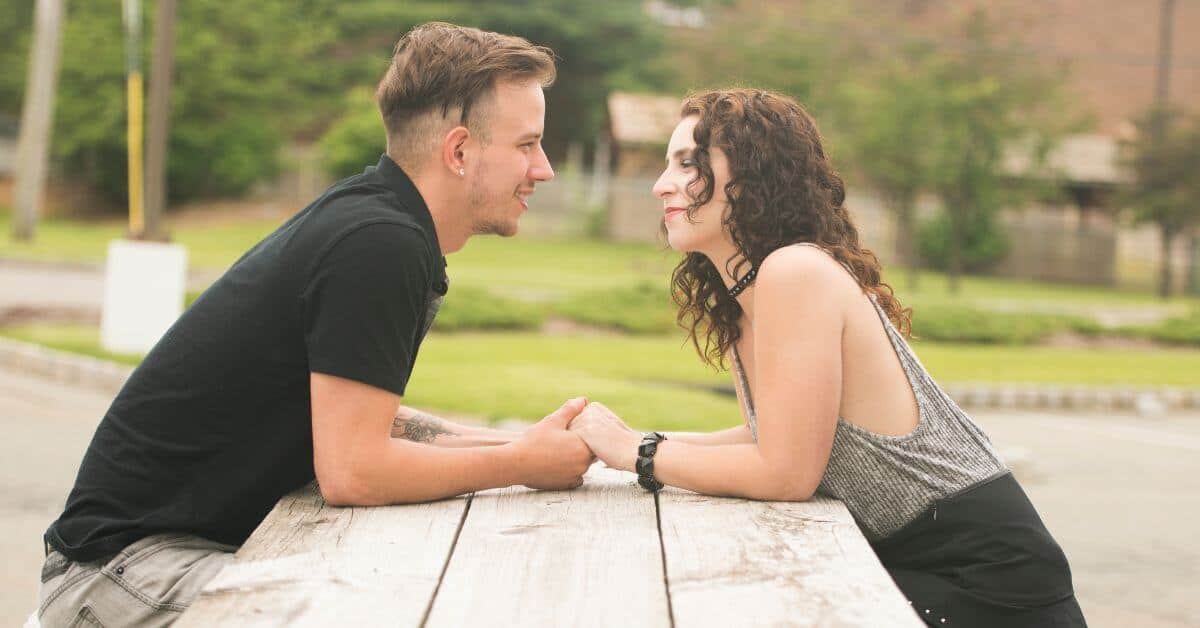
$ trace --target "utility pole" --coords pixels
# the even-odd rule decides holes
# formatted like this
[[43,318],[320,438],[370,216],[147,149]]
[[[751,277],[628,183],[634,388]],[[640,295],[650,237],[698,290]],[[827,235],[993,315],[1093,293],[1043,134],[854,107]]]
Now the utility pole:
[[[1153,114],[1151,133],[1155,153],[1161,154],[1167,134],[1171,56],[1174,0],[1160,0],[1159,47],[1157,61],[1154,101],[1152,106]],[[1168,222],[1162,222],[1160,226],[1160,234],[1162,263],[1161,274],[1159,278],[1159,293],[1161,297],[1168,298],[1172,291],[1173,283],[1172,253],[1178,227],[1168,228]]]
[[165,167],[167,158],[170,100],[173,64],[174,28],[177,0],[158,0],[153,34],[154,48],[148,107],[148,129],[146,154],[145,238],[155,240],[166,240],[167,235],[163,226],[162,217],[166,207],[166,186]]
[[143,78],[141,66],[141,0],[123,0],[123,18],[126,36],[127,135],[128,192],[129,200],[129,232],[132,239],[141,239],[145,236],[143,160]]
[[1160,18],[1159,48],[1156,75],[1156,84],[1155,101],[1157,106],[1164,107],[1168,104],[1171,59],[1172,37],[1174,6],[1174,0],[1161,0]]
[[60,53],[61,27],[64,12],[62,0],[37,0],[34,15],[34,33],[23,105],[16,164],[14,197],[16,214],[13,227],[13,237],[18,240],[31,240],[43,205]]

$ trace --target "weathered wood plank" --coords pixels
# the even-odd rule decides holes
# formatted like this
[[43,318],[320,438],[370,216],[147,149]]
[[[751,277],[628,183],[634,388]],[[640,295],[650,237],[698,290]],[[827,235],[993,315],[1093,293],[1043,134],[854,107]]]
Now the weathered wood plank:
[[841,502],[820,497],[804,503],[765,502],[709,497],[667,487],[658,496],[668,585],[676,628],[696,626],[922,626],[901,592],[897,589]]
[[585,478],[585,485],[573,491],[543,492],[512,488],[475,494],[427,624],[432,628],[444,626],[669,626],[669,615],[653,497],[636,486],[631,475],[595,465]]
[[337,508],[328,506],[312,484],[281,499],[239,551],[234,561],[205,587],[199,598],[175,625],[180,627],[228,625],[247,626],[383,626],[417,626],[428,608],[468,502],[466,497],[426,504],[376,508]]

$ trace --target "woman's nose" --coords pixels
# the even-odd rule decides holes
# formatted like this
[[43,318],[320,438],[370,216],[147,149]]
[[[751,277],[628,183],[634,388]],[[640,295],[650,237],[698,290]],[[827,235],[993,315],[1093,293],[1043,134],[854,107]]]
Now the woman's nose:
[[655,182],[652,188],[652,194],[656,197],[661,198],[665,198],[674,192],[674,187],[669,182],[665,173]]

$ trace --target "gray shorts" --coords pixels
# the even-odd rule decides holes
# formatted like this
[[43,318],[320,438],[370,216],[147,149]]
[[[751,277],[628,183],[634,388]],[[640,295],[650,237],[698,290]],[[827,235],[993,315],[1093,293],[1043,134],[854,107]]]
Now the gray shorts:
[[73,562],[55,550],[47,556],[42,569],[38,616],[41,625],[47,628],[62,626],[166,626],[175,621],[197,596],[203,587],[231,560],[237,548],[181,533],[151,535],[130,545],[110,559],[87,563]]

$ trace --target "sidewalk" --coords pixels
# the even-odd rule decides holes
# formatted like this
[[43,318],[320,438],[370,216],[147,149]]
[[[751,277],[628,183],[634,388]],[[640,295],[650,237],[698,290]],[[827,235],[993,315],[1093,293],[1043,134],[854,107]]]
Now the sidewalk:
[[[104,286],[104,269],[102,265],[83,263],[59,263],[37,262],[0,258],[0,316],[4,311],[16,308],[43,308],[75,313],[80,316],[90,313],[98,319],[103,300]],[[204,289],[221,274],[210,269],[190,270],[187,285],[190,291]]]

